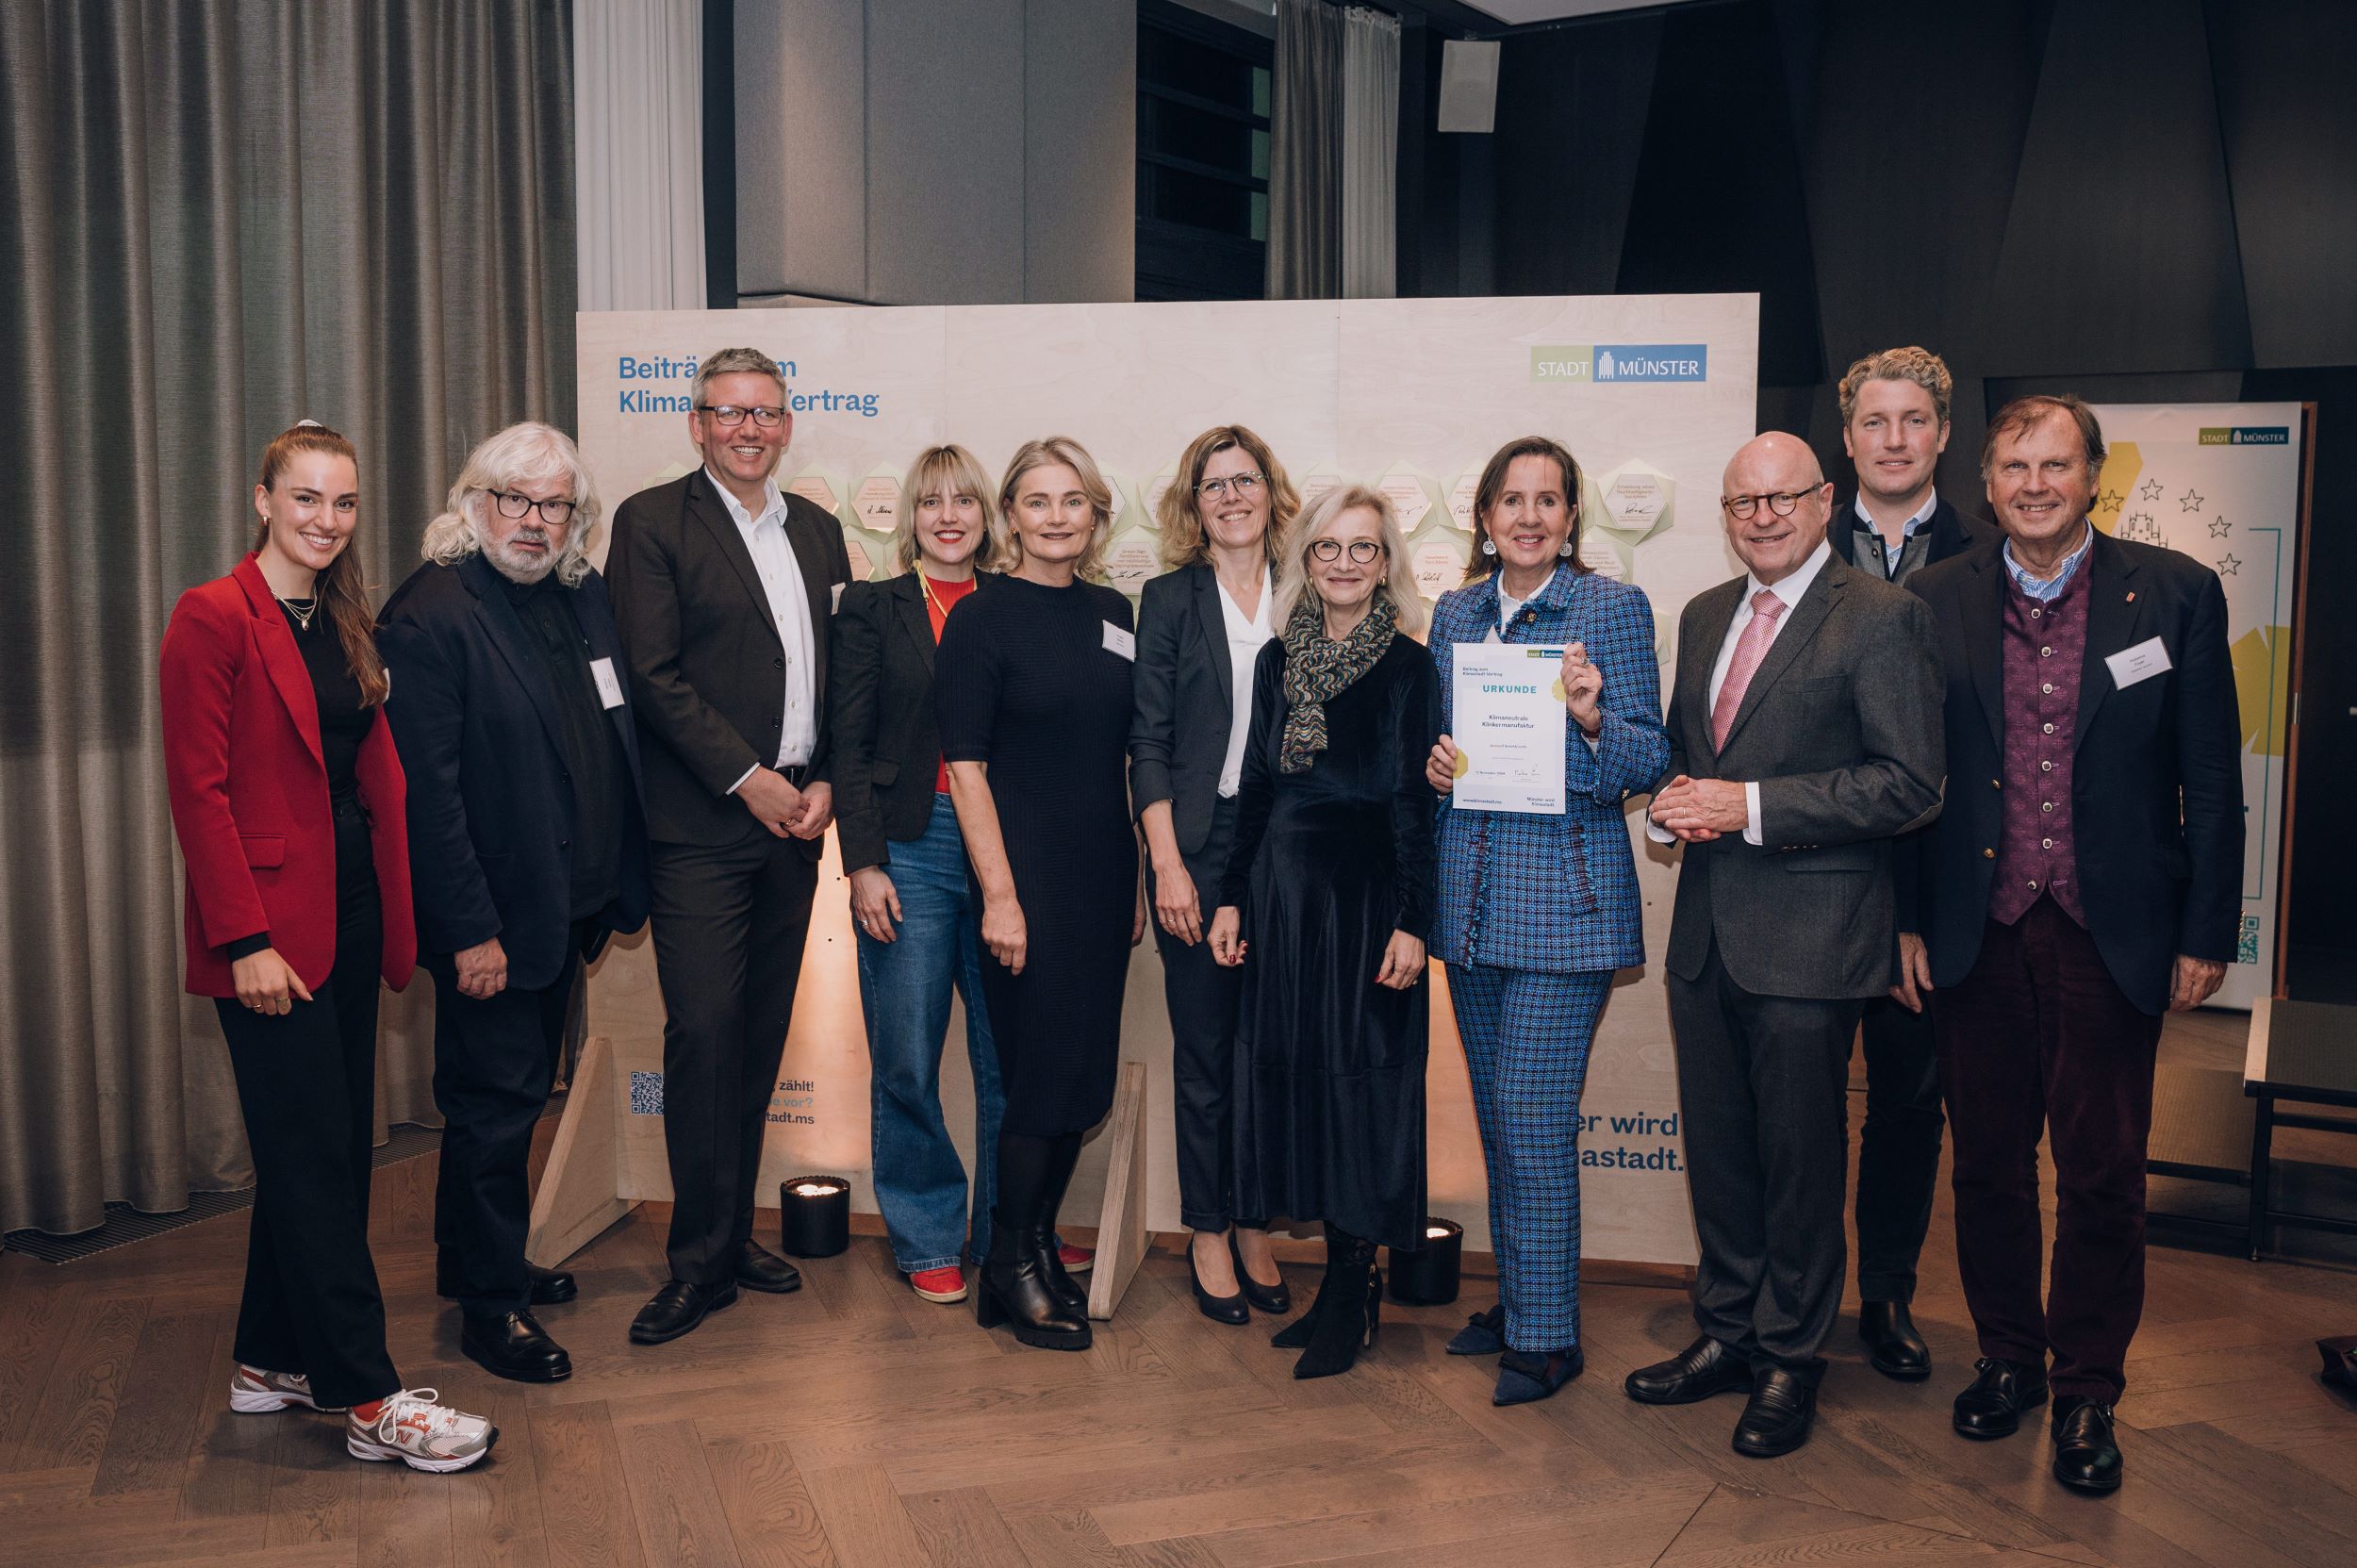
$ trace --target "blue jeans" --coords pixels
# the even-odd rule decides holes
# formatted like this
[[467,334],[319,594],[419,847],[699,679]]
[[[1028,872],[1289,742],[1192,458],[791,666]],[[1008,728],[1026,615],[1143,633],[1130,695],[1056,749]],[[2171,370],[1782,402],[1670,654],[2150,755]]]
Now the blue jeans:
[[997,1133],[1004,1098],[981,987],[979,914],[971,905],[964,850],[948,795],[936,795],[929,824],[919,838],[891,843],[888,867],[902,914],[891,944],[856,931],[860,989],[871,1060],[873,1182],[898,1266],[904,1274],[959,1265],[967,1236],[968,1190],[965,1171],[947,1127],[940,1100],[939,1077],[953,986],[966,1007],[967,1048],[975,1088],[977,1165],[972,1195],[970,1255],[978,1260],[987,1251]]

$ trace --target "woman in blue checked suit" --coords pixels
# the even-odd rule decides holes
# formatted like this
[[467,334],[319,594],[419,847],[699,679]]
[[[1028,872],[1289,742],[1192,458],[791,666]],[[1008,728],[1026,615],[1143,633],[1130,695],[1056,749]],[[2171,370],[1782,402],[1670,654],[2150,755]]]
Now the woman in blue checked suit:
[[1475,497],[1479,540],[1465,584],[1439,600],[1428,644],[1438,668],[1447,732],[1454,645],[1490,641],[1562,647],[1567,724],[1565,812],[1559,816],[1459,809],[1447,799],[1459,757],[1446,732],[1433,751],[1428,776],[1442,798],[1438,828],[1439,888],[1431,953],[1443,961],[1487,1162],[1491,1228],[1499,1266],[1501,1303],[1473,1317],[1447,1347],[1456,1354],[1502,1353],[1493,1402],[1504,1406],[1549,1396],[1582,1369],[1578,1304],[1580,1097],[1591,1042],[1616,969],[1643,962],[1640,907],[1624,800],[1658,780],[1670,751],[1662,720],[1652,608],[1640,589],[1594,573],[1578,559],[1579,467],[1558,442],[1534,436],[1506,445],[1487,464]]

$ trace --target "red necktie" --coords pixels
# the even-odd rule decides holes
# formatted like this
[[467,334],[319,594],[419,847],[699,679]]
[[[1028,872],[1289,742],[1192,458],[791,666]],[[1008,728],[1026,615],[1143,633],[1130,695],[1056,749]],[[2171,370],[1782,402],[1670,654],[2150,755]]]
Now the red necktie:
[[1786,607],[1784,602],[1770,589],[1762,589],[1752,597],[1753,617],[1740,634],[1718,697],[1712,708],[1711,723],[1714,750],[1722,749],[1750,684],[1775,635],[1778,621]]

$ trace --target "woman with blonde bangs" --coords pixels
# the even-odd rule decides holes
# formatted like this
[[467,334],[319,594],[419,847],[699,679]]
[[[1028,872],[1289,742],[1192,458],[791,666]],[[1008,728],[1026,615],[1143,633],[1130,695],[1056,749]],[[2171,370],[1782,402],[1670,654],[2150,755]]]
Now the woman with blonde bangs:
[[[963,446],[940,445],[920,452],[903,478],[895,536],[896,577],[848,586],[834,619],[829,708],[838,842],[850,883],[861,999],[871,1061],[871,1145],[875,1189],[898,1268],[921,1299],[947,1304],[966,1298],[964,1260],[981,1257],[989,1242],[993,1160],[1001,1099],[997,1056],[981,991],[980,930],[935,718],[935,653],[952,611],[994,579],[979,569],[991,553],[993,489],[979,461]],[[975,1089],[976,1161],[970,1208],[967,1174],[944,1119],[939,1077],[953,993],[964,1001],[967,1053]]]
[[990,962],[980,966],[1004,1092],[990,1241],[977,1293],[977,1321],[986,1329],[1011,1319],[1017,1340],[1038,1347],[1081,1350],[1091,1343],[1085,1298],[1059,1257],[1052,1226],[1085,1134],[1112,1107],[1129,950],[1142,934],[1144,914],[1125,775],[1134,647],[1129,601],[1096,581],[1113,507],[1110,488],[1086,451],[1066,437],[1026,443],[1010,464],[998,496],[1004,577],[948,619],[938,653],[935,696],[941,747]]
[[1216,963],[1203,936],[1233,840],[1256,660],[1274,634],[1271,616],[1279,543],[1298,514],[1298,495],[1266,443],[1243,425],[1207,429],[1190,444],[1157,508],[1166,573],[1146,584],[1139,611],[1136,705],[1129,739],[1132,801],[1148,851],[1149,886],[1173,1037],[1173,1097],[1181,1219],[1192,1230],[1191,1283],[1199,1312],[1217,1322],[1241,1326],[1254,1307],[1273,1314],[1290,1311],[1291,1299],[1259,1216],[1237,1213],[1232,1196],[1233,1057],[1242,972]]
[[1375,1249],[1421,1246],[1425,1221],[1426,939],[1434,901],[1434,793],[1423,771],[1442,718],[1433,659],[1413,637],[1425,617],[1396,519],[1381,493],[1355,485],[1328,492],[1289,531],[1273,610],[1284,632],[1259,654],[1232,848],[1208,939],[1217,962],[1244,969],[1234,1078],[1234,1199],[1238,1214],[1324,1220],[1327,1245],[1325,1277],[1313,1307],[1271,1342],[1302,1349],[1296,1378],[1344,1372],[1376,1330],[1381,1285]]

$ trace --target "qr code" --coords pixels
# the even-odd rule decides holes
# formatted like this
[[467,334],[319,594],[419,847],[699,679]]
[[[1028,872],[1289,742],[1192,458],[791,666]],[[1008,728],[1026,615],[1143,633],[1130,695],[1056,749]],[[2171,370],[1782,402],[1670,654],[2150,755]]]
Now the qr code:
[[2238,939],[2236,963],[2256,966],[2259,962],[2259,941],[2260,918],[2253,914],[2242,916]]
[[631,1071],[630,1076],[630,1113],[635,1115],[662,1115],[664,1111],[664,1076],[661,1072]]

